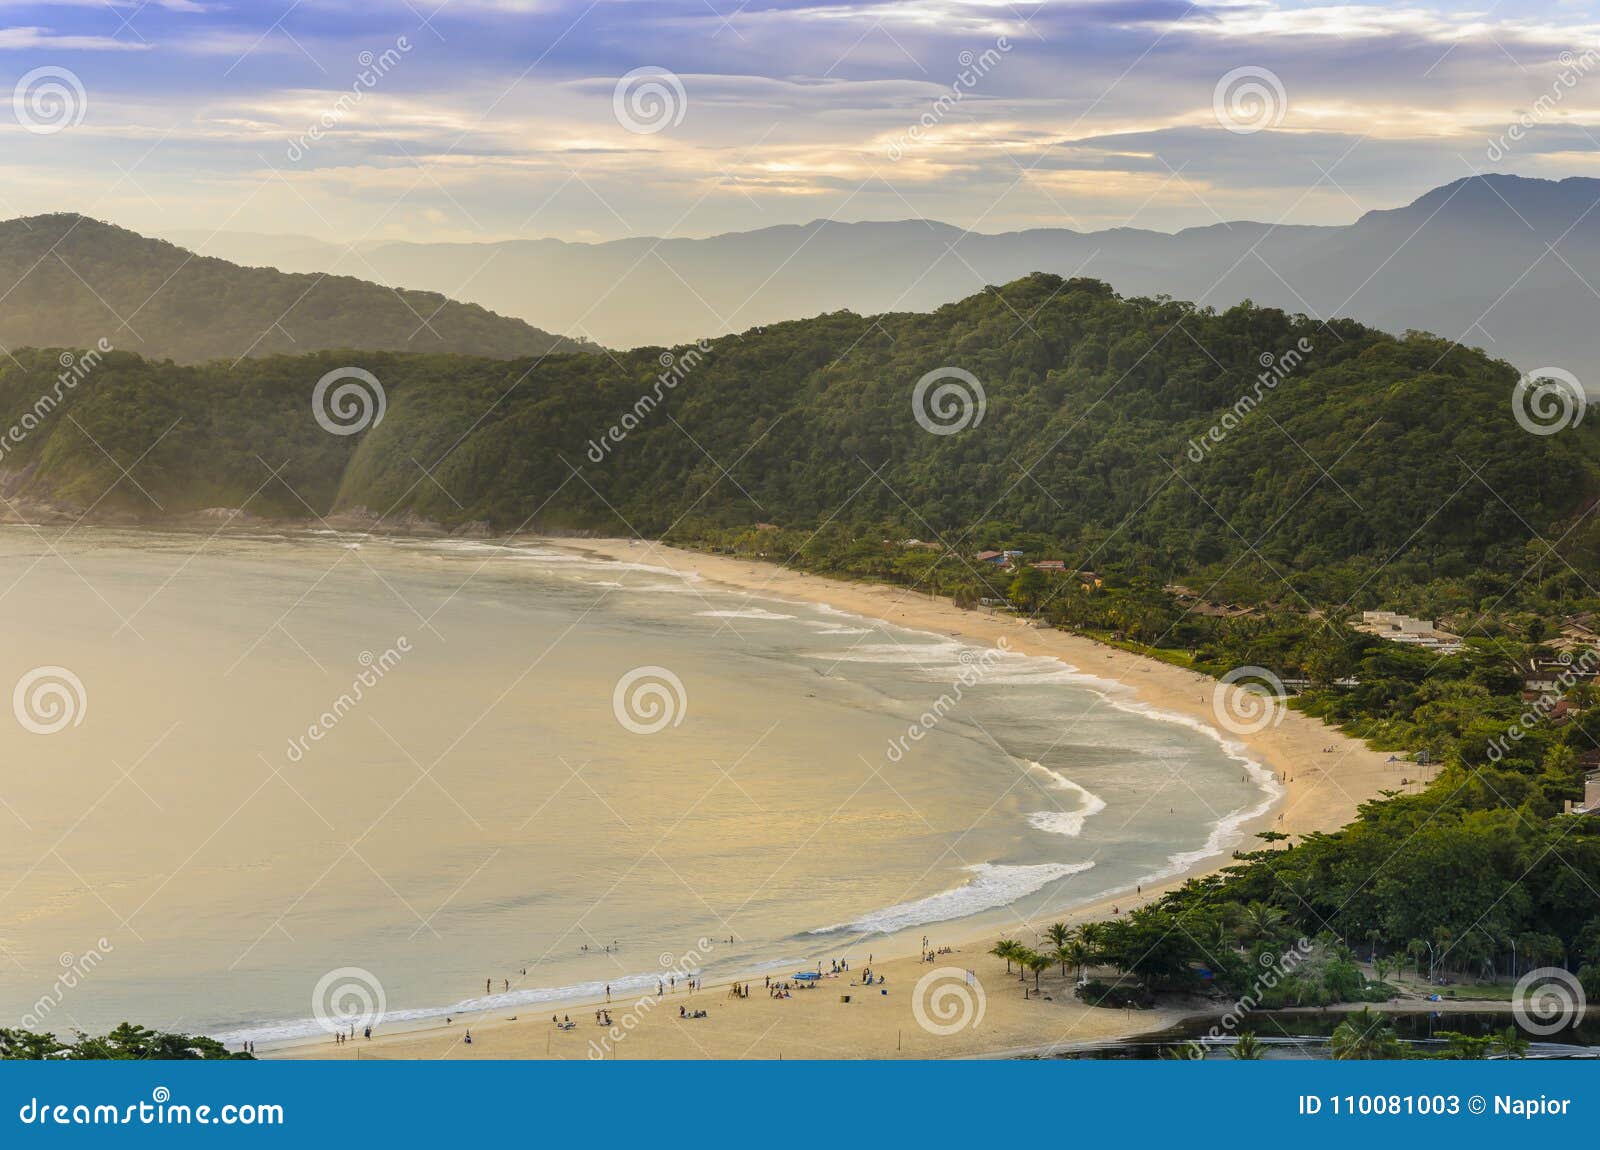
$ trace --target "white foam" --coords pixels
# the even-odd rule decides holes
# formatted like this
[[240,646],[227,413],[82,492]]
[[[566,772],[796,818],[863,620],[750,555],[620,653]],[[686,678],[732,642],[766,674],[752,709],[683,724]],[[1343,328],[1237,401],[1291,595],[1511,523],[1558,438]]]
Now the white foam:
[[[558,987],[537,987],[475,997],[448,1005],[392,1010],[387,1011],[378,1025],[420,1022],[438,1018],[481,1014],[549,1004],[591,1002],[603,998],[607,985],[611,989],[614,1003],[625,1002],[629,995],[653,994],[658,983],[666,979],[666,972],[622,976],[605,982],[597,981]],[[267,1022],[245,1025],[232,1030],[214,1033],[210,1036],[226,1043],[249,1041],[271,1043],[313,1038],[331,1033],[316,1018],[281,1022]],[[681,978],[700,974],[698,970],[674,972]]]
[[863,635],[872,633],[871,629],[852,627],[842,625],[813,623],[812,625],[816,633],[820,635],[844,636]]
[[761,608],[743,608],[727,610],[707,610],[694,613],[700,617],[777,621],[794,619],[796,616],[774,612]]
[[1027,816],[1029,824],[1038,830],[1071,837],[1079,835],[1083,829],[1087,819],[1105,810],[1107,805],[1103,799],[1059,773],[1037,762],[1029,761],[1030,768],[1043,773],[1050,778],[1053,788],[1074,793],[1078,799],[1078,807],[1071,811],[1058,809],[1033,812]]
[[1052,882],[1091,869],[1095,864],[1091,861],[1077,863],[1053,863],[1026,865],[979,864],[965,868],[976,876],[961,886],[920,899],[871,912],[852,922],[837,924],[808,932],[814,934],[849,932],[886,934],[927,924],[958,919],[1007,905],[1036,892]]

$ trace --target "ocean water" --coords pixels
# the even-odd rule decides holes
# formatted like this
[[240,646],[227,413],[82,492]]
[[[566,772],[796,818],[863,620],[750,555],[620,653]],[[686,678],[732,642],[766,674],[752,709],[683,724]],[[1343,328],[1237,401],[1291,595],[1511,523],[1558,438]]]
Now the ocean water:
[[1275,797],[1270,776],[1216,736],[1057,661],[969,647],[944,637],[537,542],[387,540],[334,532],[246,537],[13,527],[0,529],[0,687],[19,687],[0,723],[0,1025],[95,1030],[123,1021],[264,1042],[317,1035],[331,1016],[383,1014],[383,1025],[421,1024],[447,1013],[501,1012],[653,989],[661,976],[756,974],[1014,929],[1228,850]]

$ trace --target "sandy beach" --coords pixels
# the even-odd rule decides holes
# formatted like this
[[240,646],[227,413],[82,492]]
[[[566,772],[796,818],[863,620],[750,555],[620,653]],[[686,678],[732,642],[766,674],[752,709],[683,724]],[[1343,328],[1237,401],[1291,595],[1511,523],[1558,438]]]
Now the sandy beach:
[[[1200,1001],[1141,1011],[1087,1007],[1072,996],[1071,973],[1046,972],[1039,993],[1025,999],[1021,980],[987,952],[995,940],[963,933],[958,922],[930,931],[930,946],[951,949],[928,963],[916,954],[876,954],[871,968],[888,983],[860,986],[860,966],[782,999],[770,997],[761,977],[751,978],[749,997],[735,997],[728,982],[643,999],[619,996],[610,1003],[611,1027],[596,1018],[600,1003],[558,1009],[578,1025],[568,1031],[553,1026],[550,1014],[533,1009],[514,1016],[484,1015],[337,1045],[330,1039],[263,1052],[270,1056],[377,1058],[946,1058],[1052,1051],[1164,1029],[1207,1007]],[[1001,643],[1024,655],[1052,656],[1132,692],[1145,705],[1217,728],[1211,678],[996,612],[963,610],[942,599],[896,587],[828,579],[769,564],[702,554],[631,540],[544,540],[540,542],[618,560],[663,566],[754,595],[819,603],[867,617],[988,646]],[[1395,762],[1313,719],[1284,709],[1281,720],[1249,735],[1223,731],[1284,781],[1284,799],[1246,832],[1272,829],[1291,835],[1334,830],[1354,819],[1358,804],[1418,773],[1415,764]],[[1051,919],[1080,922],[1148,902],[1170,886],[1229,863],[1225,854],[1203,861],[1165,885],[1075,908]],[[1048,924],[1042,921],[1008,933],[1033,946]],[[706,1018],[681,1018],[679,1009],[707,1011]]]

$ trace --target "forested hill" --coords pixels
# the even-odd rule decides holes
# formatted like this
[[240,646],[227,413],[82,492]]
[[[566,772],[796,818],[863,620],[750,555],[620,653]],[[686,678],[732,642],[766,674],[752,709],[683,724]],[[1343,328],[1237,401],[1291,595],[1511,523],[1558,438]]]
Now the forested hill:
[[[291,517],[361,508],[460,523],[654,533],[773,523],[800,530],[844,525],[872,549],[886,536],[959,539],[962,550],[1016,544],[1159,574],[1225,569],[1238,561],[1309,573],[1339,602],[1378,572],[1419,582],[1483,571],[1521,572],[1536,534],[1583,553],[1597,542],[1588,525],[1566,531],[1598,493],[1594,422],[1536,435],[1514,419],[1512,368],[1429,336],[1392,337],[1346,321],[1320,322],[1244,305],[1217,314],[1167,300],[1121,299],[1100,282],[1036,275],[926,314],[829,314],[686,347],[507,361],[443,356],[333,353],[181,367],[113,353],[1,459],[11,494],[156,516],[142,488],[170,513],[222,504]],[[330,435],[313,416],[312,392],[321,376],[347,364],[373,372],[384,390],[385,417],[361,434]],[[912,398],[919,379],[941,367],[969,371],[983,390],[983,419],[953,434],[933,434],[919,422]],[[60,371],[53,351],[0,365],[0,429],[28,411]],[[139,485],[123,480],[106,453],[133,470]],[[682,382],[660,384],[669,357]],[[1282,371],[1281,383],[1260,385],[1263,370]],[[1240,396],[1260,396],[1240,414]]]
[[472,304],[456,303],[437,293],[390,288],[348,276],[288,274],[269,268],[249,268],[195,254],[177,246],[79,215],[57,214],[0,222],[0,346],[72,346],[105,338],[114,346],[152,358],[191,362],[347,347],[514,357],[577,349],[580,345]]

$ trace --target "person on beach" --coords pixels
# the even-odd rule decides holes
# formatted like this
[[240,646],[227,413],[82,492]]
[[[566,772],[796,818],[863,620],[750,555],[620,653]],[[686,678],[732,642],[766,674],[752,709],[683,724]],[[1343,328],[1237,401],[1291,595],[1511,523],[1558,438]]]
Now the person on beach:
[[611,998],[611,989],[609,984],[606,984],[605,989],[605,997],[607,1002],[609,1002]]
[[509,993],[509,979],[503,980],[504,984],[504,990]]
[[485,991],[486,995],[492,992],[492,979],[486,977],[486,982]]

